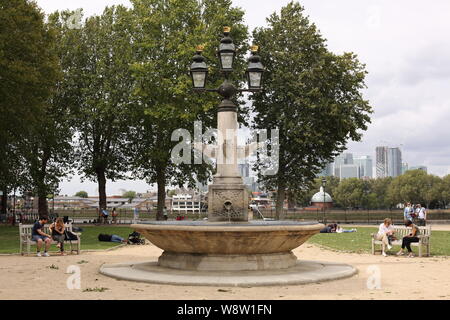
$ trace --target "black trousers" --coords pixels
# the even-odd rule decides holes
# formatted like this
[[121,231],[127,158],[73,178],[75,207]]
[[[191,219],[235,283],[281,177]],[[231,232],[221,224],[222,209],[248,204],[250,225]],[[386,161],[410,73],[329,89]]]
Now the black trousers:
[[408,252],[412,252],[412,250],[410,244],[414,242],[419,242],[419,238],[417,237],[404,237],[402,240],[402,249],[407,248]]
[[64,247],[65,235],[63,234],[61,235],[52,235],[53,240],[59,242],[60,244],[60,251],[62,252],[64,251]]

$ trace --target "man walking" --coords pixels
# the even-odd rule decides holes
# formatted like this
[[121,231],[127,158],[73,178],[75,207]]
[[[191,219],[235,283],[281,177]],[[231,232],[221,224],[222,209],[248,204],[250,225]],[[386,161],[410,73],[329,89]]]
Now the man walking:
[[411,203],[406,203],[404,211],[404,220],[407,221],[413,221],[413,219],[412,214],[414,209],[412,208]]
[[426,226],[426,216],[427,214],[426,209],[419,204],[418,205],[418,221],[419,226]]

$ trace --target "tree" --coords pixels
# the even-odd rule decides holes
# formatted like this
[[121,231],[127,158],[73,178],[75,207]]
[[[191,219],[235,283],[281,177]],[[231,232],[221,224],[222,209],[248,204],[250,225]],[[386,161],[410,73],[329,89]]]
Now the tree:
[[135,191],[131,191],[131,190],[129,191],[125,191],[122,195],[123,198],[128,198],[130,202],[135,198],[136,198],[137,195]]
[[132,60],[132,52],[131,15],[129,10],[122,6],[106,7],[101,16],[94,16],[85,20],[80,29],[70,29],[66,22],[72,12],[55,13],[52,17],[53,23],[61,29],[61,42],[66,46],[65,55],[63,59],[63,69],[67,74],[67,104],[77,132],[76,157],[78,165],[78,170],[84,177],[98,182],[99,198],[99,209],[106,209],[106,185],[107,179],[114,180],[124,177],[128,169],[130,146],[127,139],[129,132],[130,98],[133,86],[133,80],[131,76],[130,64]]
[[311,182],[327,162],[343,151],[348,140],[359,141],[370,120],[369,114],[373,111],[367,101],[363,99],[361,91],[365,86],[364,80],[367,72],[353,53],[337,55],[327,51],[326,43],[316,28],[303,13],[303,8],[297,3],[292,2],[281,9],[281,14],[274,13],[267,19],[268,27],[256,29],[253,33],[254,41],[261,46],[260,54],[267,70],[265,74],[263,92],[254,94],[254,129],[279,129],[279,151],[278,172],[271,176],[261,174],[262,170],[267,164],[262,157],[258,157],[255,166],[259,179],[270,189],[277,189],[276,218],[280,217],[286,192],[298,192]]
[[55,82],[54,90],[43,106],[43,113],[32,128],[28,142],[29,146],[25,155],[28,167],[31,184],[30,190],[33,190],[38,197],[38,210],[40,215],[48,215],[47,195],[55,192],[61,178],[66,176],[71,172],[71,168],[74,163],[74,158],[72,140],[74,133],[71,127],[72,123],[67,104],[67,86],[68,78],[67,73],[61,72],[60,66],[66,52],[60,41],[58,31],[53,25],[46,25],[49,38],[47,45],[49,51],[53,58],[52,64]]
[[408,202],[415,203],[424,203],[428,208],[433,201],[439,201],[441,197],[441,191],[442,189],[441,180],[438,176],[428,175],[425,171],[419,170],[409,170],[404,174],[393,179],[393,180],[388,189],[388,196],[391,203],[396,204]]
[[88,193],[85,191],[80,191],[76,193],[75,196],[78,197],[84,198],[88,198]]
[[0,147],[0,188],[3,192],[3,201],[7,196],[9,190],[21,187],[28,182],[26,173],[27,167],[24,155],[30,148],[29,138],[32,137],[32,129],[45,113],[42,107],[49,97],[55,85],[55,56],[52,50],[51,36],[44,23],[44,15],[34,2],[23,0],[0,1],[0,78],[2,82],[0,89]]
[[350,207],[355,208],[359,208],[367,203],[369,193],[367,187],[367,183],[363,180],[356,178],[349,178],[347,179],[343,179],[339,185],[336,189],[334,195],[334,201],[341,206],[346,208]]
[[370,192],[369,199],[369,203],[368,207],[371,209],[389,208],[393,207],[389,200],[387,192],[390,184],[391,184],[393,177],[387,177],[385,178],[381,178],[373,179],[369,180],[369,185]]
[[[150,184],[157,183],[158,193],[157,220],[162,220],[167,185],[193,186],[195,177],[202,182],[209,177],[212,168],[205,164],[176,164],[171,161],[171,151],[179,141],[171,141],[172,132],[181,128],[187,130],[192,134],[194,127],[194,121],[202,121],[204,130],[215,126],[216,108],[219,102],[217,95],[199,94],[193,92],[190,78],[187,71],[192,61],[196,45],[203,44],[205,48],[204,54],[211,68],[209,75],[209,83],[218,87],[220,82],[216,52],[224,25],[232,26],[232,36],[239,48],[237,56],[237,71],[243,71],[247,35],[247,28],[242,24],[244,12],[237,8],[233,8],[230,0],[206,0],[201,2],[194,0],[133,0],[136,56],[133,70],[136,83],[134,94],[135,104],[133,125],[132,144],[135,148],[134,176],[144,179]],[[236,73],[231,80],[235,80],[243,75]]]
[[450,175],[447,175],[442,178],[441,189],[441,193],[440,197],[443,203],[443,207],[446,208],[450,201]]

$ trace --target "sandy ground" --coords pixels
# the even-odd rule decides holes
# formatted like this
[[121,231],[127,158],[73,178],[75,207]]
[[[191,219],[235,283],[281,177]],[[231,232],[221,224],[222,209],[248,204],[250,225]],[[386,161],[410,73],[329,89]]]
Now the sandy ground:
[[[217,287],[198,287],[163,285],[157,285],[115,280],[99,274],[99,267],[104,263],[134,262],[156,260],[162,251],[153,245],[123,247],[109,252],[89,252],[78,255],[42,257],[0,256],[0,299],[163,299],[173,300],[206,299],[257,299],[262,300],[285,299],[406,299],[410,300],[435,299],[450,299],[450,257],[411,258],[391,256],[385,257],[378,255],[341,253],[323,249],[307,243],[293,252],[301,259],[348,263],[356,267],[359,273],[352,278],[317,284],[290,286],[237,288]],[[72,275],[66,273],[69,265],[79,266],[81,271],[81,290],[67,290],[66,281]],[[368,289],[369,270],[375,267],[380,271],[381,289]],[[83,292],[86,288],[109,288],[103,292]],[[48,268],[53,265],[59,269]]]

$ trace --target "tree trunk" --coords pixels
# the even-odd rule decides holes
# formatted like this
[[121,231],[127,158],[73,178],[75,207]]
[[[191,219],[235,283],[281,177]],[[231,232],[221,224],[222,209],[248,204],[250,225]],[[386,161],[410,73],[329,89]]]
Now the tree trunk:
[[276,220],[280,220],[280,216],[281,218],[283,214],[284,201],[285,199],[286,189],[285,184],[281,182],[279,182],[278,185],[277,197],[276,202]]
[[157,180],[158,196],[157,209],[156,220],[160,221],[164,219],[163,211],[165,206],[166,193],[165,188],[166,180],[166,176],[165,168],[160,168],[157,172]]
[[96,170],[98,183],[99,201],[99,209],[100,211],[99,213],[101,216],[102,210],[106,210],[107,205],[106,192],[106,181],[105,170],[103,169],[98,169]]
[[294,193],[292,191],[288,191],[287,193],[288,203],[288,209],[295,209],[296,205],[297,205],[297,201],[296,201]]
[[48,216],[48,212],[47,193],[44,191],[46,190],[39,190],[38,193],[38,212],[39,216]]
[[1,209],[0,213],[2,214],[6,214],[7,212],[7,188],[5,187],[1,188],[1,189],[3,192],[1,199],[1,206],[0,204]]

